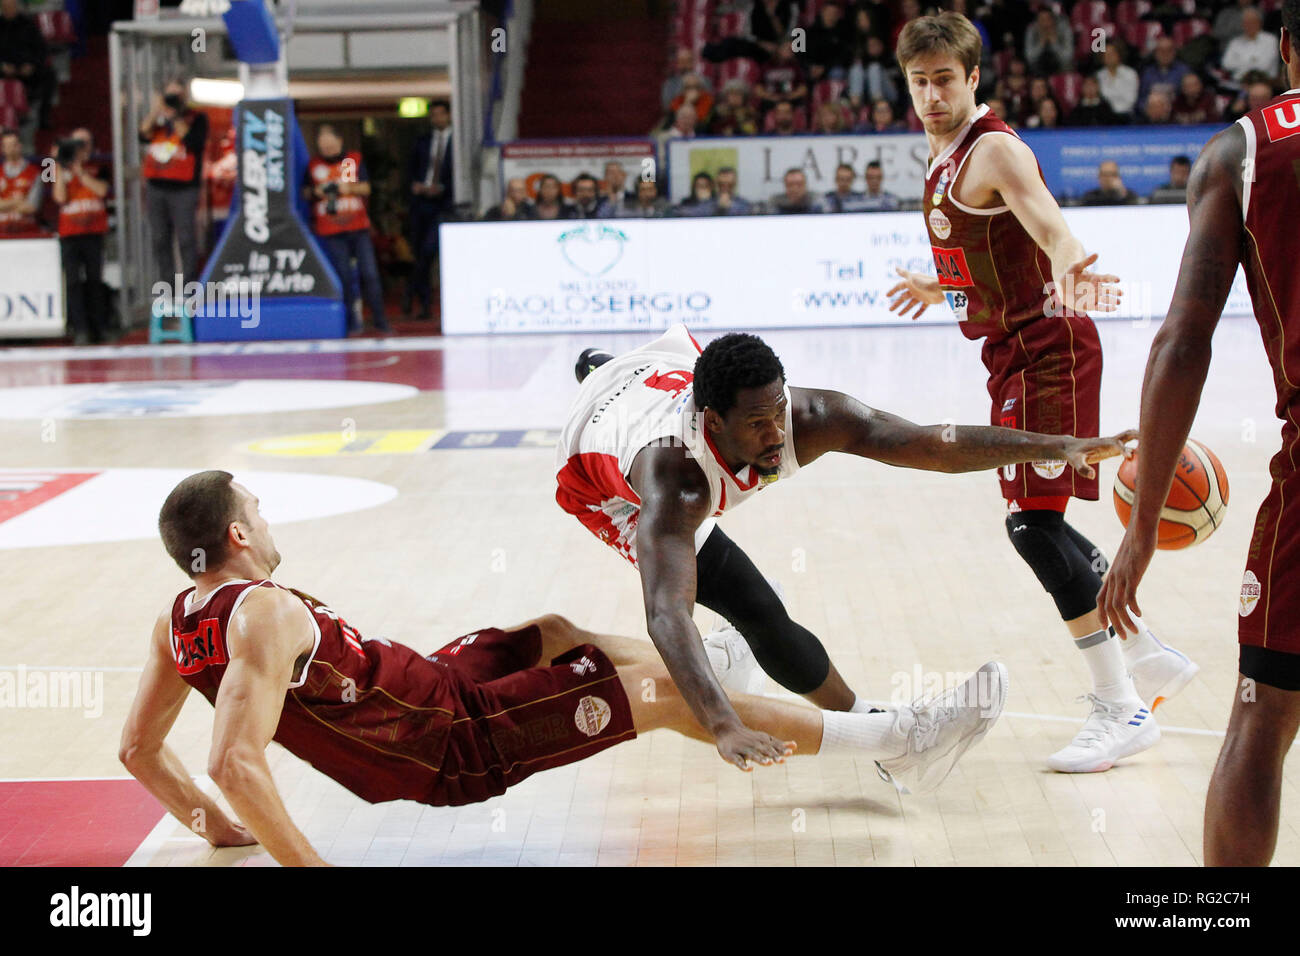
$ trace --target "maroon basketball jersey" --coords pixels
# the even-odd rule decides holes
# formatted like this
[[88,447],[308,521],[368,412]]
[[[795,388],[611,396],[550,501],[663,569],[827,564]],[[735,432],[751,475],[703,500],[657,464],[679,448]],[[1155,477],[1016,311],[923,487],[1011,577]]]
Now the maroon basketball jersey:
[[[445,670],[404,645],[383,640],[365,640],[330,608],[300,591],[284,588],[305,603],[314,625],[314,646],[296,665],[274,739],[290,751],[371,803],[395,799],[429,800],[446,748],[454,705],[451,686],[456,680]],[[171,616],[171,643],[175,662],[181,677],[215,705],[220,684],[230,660],[227,639],[230,618],[248,594],[257,588],[280,588],[270,580],[226,582],[198,603],[192,605],[193,587],[175,597]]]
[[931,161],[926,178],[923,203],[938,281],[965,335],[971,339],[985,338],[996,343],[1048,313],[1048,286],[1052,278],[1050,261],[1006,205],[988,208],[970,207],[953,197],[955,185],[959,187],[966,158],[982,137],[995,134],[1017,135],[983,105],[977,109],[965,130],[941,153]]
[[1282,450],[1272,461],[1272,475],[1277,480],[1300,469],[1300,266],[1300,236],[1296,225],[1300,218],[1300,89],[1288,91],[1238,120],[1246,137],[1246,166],[1243,177],[1242,203],[1247,241],[1244,265],[1247,284],[1275,380],[1278,416],[1284,421]]

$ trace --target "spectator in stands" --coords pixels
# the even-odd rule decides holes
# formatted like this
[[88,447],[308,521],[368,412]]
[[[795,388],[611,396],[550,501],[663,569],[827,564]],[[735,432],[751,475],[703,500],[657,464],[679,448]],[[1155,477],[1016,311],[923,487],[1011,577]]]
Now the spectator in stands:
[[1245,10],[1252,7],[1252,0],[1235,0],[1235,4],[1231,3],[1219,11],[1213,22],[1212,34],[1222,48],[1226,47],[1231,40],[1243,32],[1243,18]]
[[614,159],[605,163],[602,197],[597,212],[597,218],[617,218],[621,213],[622,208],[635,201],[635,193],[626,191],[627,174],[622,164]]
[[806,74],[794,56],[792,41],[786,40],[779,47],[775,57],[763,67],[757,96],[765,111],[780,103],[789,103],[793,105],[803,105],[808,94]]
[[1193,124],[1216,123],[1221,119],[1214,94],[1207,90],[1199,74],[1190,71],[1181,81],[1178,95],[1173,102],[1173,122],[1180,124]]
[[770,131],[776,135],[793,135],[799,132],[796,126],[794,106],[789,102],[783,101],[775,104],[772,113],[772,123]]
[[749,104],[749,91],[744,81],[739,79],[730,80],[724,87],[722,100],[716,104],[708,125],[708,132],[713,135],[724,136],[740,135],[745,136],[754,135],[760,131],[760,121],[757,111]]
[[707,89],[703,78],[699,74],[691,73],[682,78],[682,90],[673,100],[670,106],[670,114],[674,115],[679,108],[684,105],[690,105],[695,109],[697,117],[708,117],[712,111],[714,104],[714,98],[711,90]]
[[1116,162],[1108,160],[1101,163],[1098,172],[1099,188],[1086,192],[1082,199],[1083,205],[1092,206],[1125,205],[1138,203],[1138,196],[1124,185]]
[[804,58],[810,82],[816,83],[824,79],[843,80],[853,55],[853,33],[851,25],[844,17],[844,10],[839,0],[827,0],[820,9],[814,22],[807,30],[807,46]]
[[[200,180],[208,130],[208,117],[188,106],[188,85],[179,78],[168,83],[160,94],[156,94],[150,111],[142,121],[138,132],[141,142],[146,145],[141,174],[146,181],[146,211],[159,278],[169,283],[176,282],[179,274],[179,286],[197,277],[197,231],[196,216],[200,195]],[[179,253],[179,269],[174,259],[173,240]]]
[[695,54],[689,47],[680,47],[676,52],[674,73],[665,80],[661,88],[661,105],[665,113],[672,113],[676,108],[672,104],[682,92],[685,78],[694,75],[699,81],[701,90],[712,96],[712,87],[708,80],[698,75]]
[[664,156],[667,141],[678,138],[693,138],[696,134],[698,115],[693,106],[686,104],[677,109],[673,115],[672,123],[666,128],[657,133],[656,137],[660,144],[661,160]]
[[815,213],[819,211],[808,190],[806,177],[802,169],[794,166],[783,175],[784,191],[773,199],[773,206],[776,212],[783,214],[802,214]]
[[1249,112],[1260,108],[1267,104],[1275,96],[1275,89],[1272,83],[1262,79],[1255,79],[1248,82],[1242,95],[1239,95],[1230,107],[1228,119],[1234,121]]
[[[1183,77],[1191,70],[1186,64],[1177,59],[1177,51],[1173,39],[1167,35],[1161,35],[1156,42],[1151,63],[1142,71],[1138,100],[1139,109],[1145,108],[1147,98],[1152,90],[1158,87],[1165,87],[1171,102],[1179,88]],[[1273,51],[1276,53],[1276,42]]]
[[856,177],[856,172],[850,163],[842,163],[837,166],[835,173],[835,189],[825,194],[820,205],[820,211],[830,214],[862,211],[861,203],[865,194],[852,190]]
[[600,204],[599,189],[599,183],[593,175],[584,171],[574,178],[571,183],[573,218],[586,219],[596,218]]
[[16,130],[6,128],[0,135],[0,156],[4,160],[0,167],[0,236],[33,235],[39,232],[36,215],[42,201],[43,185],[40,167],[24,155],[22,140]]
[[429,106],[429,130],[416,139],[407,163],[407,178],[410,184],[411,201],[410,205],[411,243],[415,259],[404,310],[409,316],[418,298],[420,309],[417,319],[431,318],[432,296],[431,274],[433,262],[438,256],[439,223],[453,212],[455,203],[453,173],[453,133],[449,102],[436,99]]
[[537,198],[535,204],[538,219],[548,220],[557,219],[570,219],[574,217],[571,207],[564,201],[561,184],[557,177],[551,174],[546,174],[539,180]]
[[1066,118],[1065,126],[1093,126],[1118,124],[1120,120],[1108,102],[1101,96],[1100,85],[1096,76],[1087,76],[1082,79],[1079,100]]
[[1061,125],[1061,111],[1054,98],[1049,96],[1038,103],[1035,114],[1027,119],[1025,126],[1032,129],[1055,129]]
[[862,201],[863,208],[867,211],[897,211],[901,205],[900,200],[894,194],[887,192],[883,189],[884,174],[882,164],[878,161],[874,160],[867,163],[865,170],[866,191]]
[[1046,74],[1072,70],[1074,52],[1074,39],[1072,30],[1067,17],[1055,15],[1049,6],[1043,6],[1038,10],[1035,20],[1024,33],[1025,60],[1030,69],[1037,73]]
[[1192,165],[1189,157],[1184,155],[1178,155],[1171,160],[1169,170],[1169,181],[1157,188],[1150,197],[1150,202],[1162,204],[1186,203],[1186,191]]
[[36,125],[43,129],[47,128],[50,102],[57,84],[57,79],[48,65],[48,49],[43,35],[35,19],[22,12],[18,0],[0,0],[0,77],[19,80],[23,83],[30,108],[35,110]]
[[676,215],[689,217],[714,215],[717,211],[716,200],[716,192],[714,180],[711,174],[702,171],[693,176],[690,194],[679,203],[675,211]]
[[775,55],[780,45],[795,25],[799,10],[799,4],[794,0],[754,0],[750,21],[750,34],[754,42],[770,56]]
[[899,88],[903,85],[901,74],[891,53],[885,46],[883,39],[874,33],[865,38],[863,48],[856,53],[847,74],[849,99],[855,108],[866,102],[884,99],[891,103],[899,101]]
[[1030,78],[1029,85],[1029,102],[1028,109],[1030,118],[1038,114],[1039,104],[1044,100],[1054,98],[1049,81],[1046,76],[1035,76]]
[[897,49],[899,35],[907,22],[920,16],[923,12],[919,0],[901,0],[901,14],[893,23],[889,42],[890,49]]
[[833,101],[822,102],[818,108],[813,125],[812,132],[824,134],[837,134],[845,132],[848,127],[843,107],[839,102]]
[[871,104],[869,122],[858,131],[870,133],[888,133],[906,131],[906,123],[896,118],[893,107],[889,101],[884,99],[877,99]]
[[1117,117],[1124,119],[1132,116],[1139,97],[1140,81],[1137,71],[1123,62],[1123,47],[1117,40],[1107,44],[1103,54],[1103,65],[1096,75],[1101,96],[1109,105]]
[[1252,6],[1242,11],[1242,33],[1228,42],[1222,57],[1222,66],[1235,79],[1241,82],[1250,71],[1258,71],[1270,77],[1275,77],[1280,66],[1278,36],[1262,31],[1263,20],[1259,11]]
[[637,180],[636,199],[634,203],[624,206],[619,214],[619,218],[659,218],[664,216],[667,206],[667,200],[659,196],[657,183],[652,180]]
[[[363,298],[370,311],[374,327],[383,334],[391,332],[385,313],[382,286],[372,238],[367,199],[372,189],[362,156],[357,151],[345,151],[342,136],[331,123],[322,123],[316,132],[317,153],[309,160],[303,184],[304,192],[312,203],[313,229],[330,260],[340,281],[349,334],[361,333],[365,324],[355,310],[358,298]],[[360,289],[356,286],[359,273]]]
[[751,203],[737,194],[738,182],[738,175],[736,170],[729,166],[719,168],[716,179],[717,195],[716,206],[718,215],[749,215],[754,211]]
[[986,101],[990,113],[1010,125],[1006,104],[1004,100],[997,96],[989,97]]
[[1172,104],[1172,97],[1162,84],[1154,88],[1150,91],[1143,109],[1142,123],[1152,125],[1165,125],[1173,123]]
[[1009,117],[1007,122],[1014,127],[1021,126],[1031,113],[1028,79],[1024,74],[1009,73],[997,81],[995,88],[995,95],[1004,100]]
[[66,307],[68,323],[75,344],[98,343],[105,341],[107,332],[107,303],[102,278],[104,251],[104,237],[108,229],[106,198],[110,187],[99,169],[91,164],[93,146],[90,132],[84,128],[74,131],[62,147],[56,145],[54,153],[52,196],[59,208],[58,227],[61,255],[67,288]]
[[488,210],[482,218],[486,221],[514,221],[533,220],[538,218],[536,207],[528,198],[526,182],[523,178],[516,177],[509,180],[502,201]]

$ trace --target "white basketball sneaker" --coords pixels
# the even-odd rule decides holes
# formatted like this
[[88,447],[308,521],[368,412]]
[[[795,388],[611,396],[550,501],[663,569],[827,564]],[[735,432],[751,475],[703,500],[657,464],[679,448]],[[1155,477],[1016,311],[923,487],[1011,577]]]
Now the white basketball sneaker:
[[1092,701],[1092,711],[1079,732],[1068,746],[1047,758],[1047,765],[1054,770],[1067,773],[1088,773],[1108,770],[1121,759],[1138,753],[1155,745],[1161,736],[1157,722],[1146,707],[1120,702],[1106,702],[1092,693],[1078,699]]
[[939,695],[929,702],[919,702],[899,708],[896,727],[899,733],[907,735],[907,752],[898,757],[875,762],[880,778],[892,783],[902,794],[923,794],[937,789],[966,750],[981,739],[998,719],[1005,703],[1009,680],[1007,668],[999,662],[988,662],[965,682]]
[[1132,677],[1139,696],[1153,711],[1163,702],[1177,695],[1199,673],[1199,666],[1185,655],[1160,641],[1143,622],[1136,619],[1139,634],[1121,642],[1125,663]]
[[703,643],[712,668],[722,688],[748,694],[760,694],[766,677],[743,636],[733,627],[727,626],[711,632],[703,638]]

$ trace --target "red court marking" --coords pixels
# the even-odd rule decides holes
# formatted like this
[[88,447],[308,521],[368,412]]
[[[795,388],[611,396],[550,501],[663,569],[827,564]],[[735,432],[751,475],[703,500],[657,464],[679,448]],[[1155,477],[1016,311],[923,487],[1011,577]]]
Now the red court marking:
[[48,472],[24,472],[5,470],[0,472],[0,524],[83,483],[101,472],[53,474],[35,487],[28,487],[29,483],[42,475],[50,475]]
[[0,782],[0,866],[123,866],[166,813],[137,780],[126,780],[67,780],[28,782]]

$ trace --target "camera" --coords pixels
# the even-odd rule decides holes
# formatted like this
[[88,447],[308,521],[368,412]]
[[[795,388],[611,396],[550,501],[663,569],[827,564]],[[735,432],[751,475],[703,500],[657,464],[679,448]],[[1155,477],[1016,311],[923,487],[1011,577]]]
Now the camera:
[[179,94],[173,93],[166,93],[163,98],[164,105],[173,110],[178,111],[183,109],[185,104],[183,99]]
[[56,162],[63,166],[69,166],[75,162],[84,144],[82,140],[75,138],[59,140],[57,144]]
[[329,181],[322,185],[322,191],[326,198],[326,214],[333,215],[337,214],[338,202],[338,198],[340,194],[340,189],[338,183],[333,181]]

